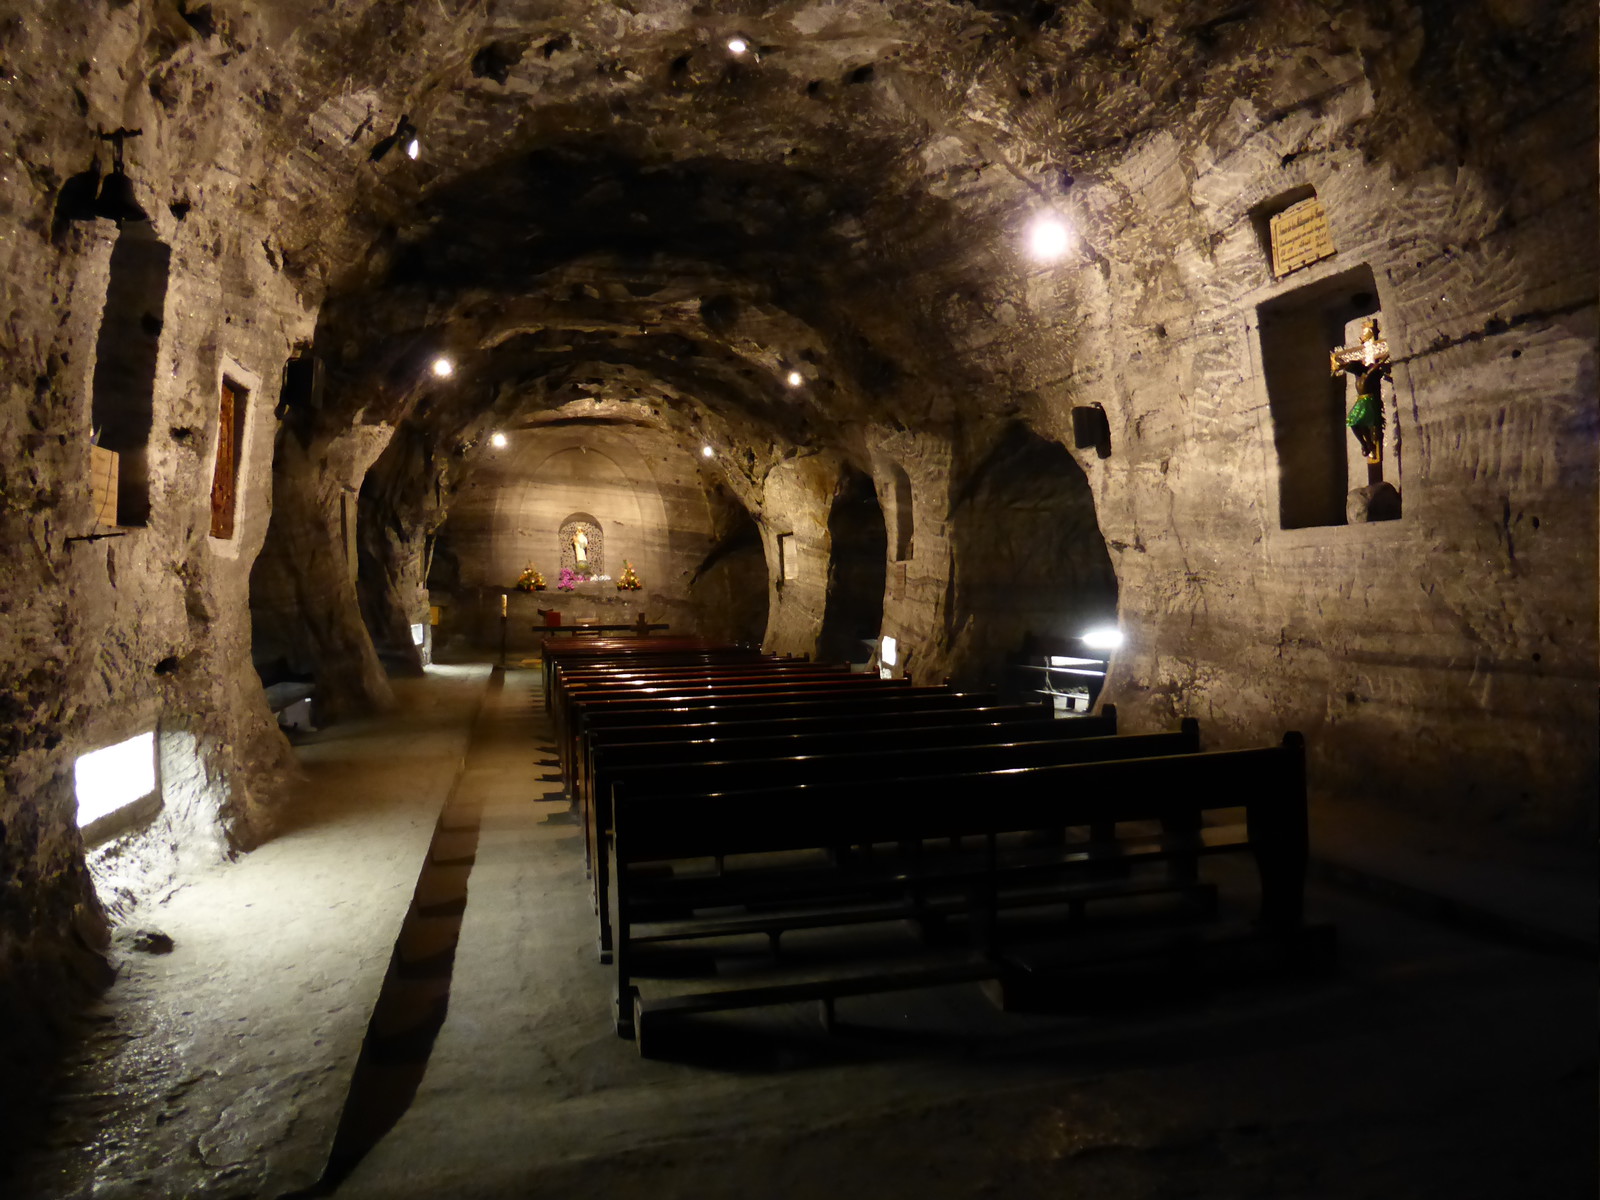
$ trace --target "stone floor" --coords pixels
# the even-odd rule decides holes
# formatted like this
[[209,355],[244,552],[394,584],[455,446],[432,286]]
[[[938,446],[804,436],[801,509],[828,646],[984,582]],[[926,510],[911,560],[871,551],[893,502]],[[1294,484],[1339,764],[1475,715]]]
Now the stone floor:
[[[598,1192],[656,1197],[1081,1196],[1108,1197],[1586,1197],[1595,1194],[1596,1107],[1592,883],[1569,857],[1503,853],[1373,814],[1318,813],[1319,840],[1339,849],[1310,891],[1312,917],[1339,927],[1341,963],[1333,977],[1038,1016],[999,1015],[973,988],[842,1001],[840,1031],[825,1037],[804,1014],[775,1009],[726,1021],[720,1035],[666,1061],[645,1060],[610,1030],[608,973],[596,963],[578,830],[544,773],[537,671],[513,670],[485,684],[483,673],[433,676],[417,685],[398,724],[336,731],[306,749],[323,817],[184,894],[208,913],[204,922],[180,905],[162,925],[179,940],[173,956],[135,961],[107,1000],[106,1027],[146,1032],[105,1043],[81,1067],[54,1141],[19,1196],[278,1196],[303,1186],[320,1171],[392,943],[428,970],[391,970],[339,1138],[345,1152],[393,1124],[338,1182],[337,1197],[577,1197]],[[368,895],[355,921],[322,898],[347,885],[344,896]],[[167,1063],[159,1088],[144,1087],[129,1058]],[[239,924],[271,897],[270,934]],[[407,1013],[436,1040],[405,1041]],[[174,973],[191,946],[210,965]],[[192,1015],[181,1028],[163,1016],[179,1003]],[[416,878],[431,833],[433,873]],[[387,773],[388,788],[364,789],[369,772]]]

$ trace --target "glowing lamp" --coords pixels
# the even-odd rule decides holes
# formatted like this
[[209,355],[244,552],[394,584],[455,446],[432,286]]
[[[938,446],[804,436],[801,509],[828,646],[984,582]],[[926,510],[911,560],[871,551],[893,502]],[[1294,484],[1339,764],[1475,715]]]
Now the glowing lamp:
[[1029,224],[1027,235],[1028,253],[1033,259],[1040,262],[1052,262],[1062,257],[1071,247],[1073,239],[1071,229],[1062,218],[1052,213],[1041,213]]
[[77,824],[82,828],[147,796],[156,789],[154,731],[149,731],[110,746],[81,755],[74,763],[74,782],[77,801]]
[[704,458],[712,458],[715,452],[711,445],[707,444],[708,445],[703,445],[701,453]]
[[797,370],[790,370],[786,376],[786,382],[791,387],[800,387],[804,382],[804,376]]
[[1080,636],[1080,640],[1090,649],[1112,651],[1122,646],[1125,640],[1123,633],[1115,627],[1104,626],[1090,629]]
[[406,155],[412,160],[418,160],[420,153],[420,142],[418,138],[413,138],[406,144]]
[[431,365],[432,374],[439,378],[450,378],[454,372],[454,364],[448,357],[440,356],[434,359]]
[[740,56],[745,54],[749,49],[749,45],[745,38],[739,37],[735,37],[728,40],[726,44],[728,51],[735,56]]
[[490,443],[493,448],[498,449],[502,449],[506,447],[509,441],[503,432],[495,431],[490,438]]

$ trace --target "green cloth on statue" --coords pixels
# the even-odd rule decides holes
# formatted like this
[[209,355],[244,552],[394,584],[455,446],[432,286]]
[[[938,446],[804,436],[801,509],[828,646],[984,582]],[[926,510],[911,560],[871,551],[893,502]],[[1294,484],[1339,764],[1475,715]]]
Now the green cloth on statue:
[[1347,425],[1351,428],[1377,426],[1381,418],[1381,413],[1378,396],[1370,394],[1362,394],[1357,397],[1347,417]]

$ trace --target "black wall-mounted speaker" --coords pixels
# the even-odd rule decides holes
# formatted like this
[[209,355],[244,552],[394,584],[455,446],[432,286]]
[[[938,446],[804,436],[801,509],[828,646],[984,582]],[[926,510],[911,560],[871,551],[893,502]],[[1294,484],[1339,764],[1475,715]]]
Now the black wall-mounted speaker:
[[304,348],[296,351],[285,363],[279,400],[275,415],[281,420],[290,410],[305,413],[317,411],[322,406],[323,374],[321,359],[310,348]]
[[1093,448],[1102,459],[1110,456],[1110,432],[1108,419],[1104,408],[1098,404],[1084,406],[1074,406],[1072,410],[1074,445],[1079,449]]

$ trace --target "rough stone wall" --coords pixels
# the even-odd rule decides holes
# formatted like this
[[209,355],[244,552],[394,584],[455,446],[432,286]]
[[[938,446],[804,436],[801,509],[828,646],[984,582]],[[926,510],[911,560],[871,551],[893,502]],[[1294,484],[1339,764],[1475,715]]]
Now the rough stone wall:
[[[183,854],[213,857],[255,844],[271,829],[273,808],[294,767],[250,669],[246,574],[267,528],[273,416],[279,372],[290,345],[310,328],[307,307],[269,248],[272,226],[238,205],[238,176],[212,139],[251,141],[251,114],[190,93],[176,106],[142,84],[152,64],[162,62],[175,89],[194,67],[191,42],[133,5],[105,13],[67,5],[46,21],[1,17],[0,245],[0,440],[9,448],[0,460],[0,678],[4,680],[0,772],[0,983],[4,1054],[30,1057],[48,1048],[32,1022],[94,973],[71,965],[104,931],[76,819],[71,766],[80,753],[159,727],[163,758],[164,813],[96,853],[92,867],[112,909],[122,911],[133,892],[169,880]],[[110,157],[93,136],[95,127],[143,129],[126,151],[136,196],[171,255],[165,304],[150,327],[158,333],[148,450],[149,523],[97,541],[88,488],[92,388],[115,226],[71,209],[69,180]],[[234,537],[211,539],[209,510],[223,373],[249,388]],[[0,1075],[17,1082],[16,1060],[9,1058]]]
[[319,721],[331,722],[385,710],[393,705],[393,694],[371,638],[363,623],[357,596],[357,565],[352,559],[346,526],[355,516],[354,498],[369,467],[394,432],[388,426],[360,426],[340,432],[304,434],[287,423],[279,433],[272,463],[273,519],[264,545],[251,574],[249,596],[256,662],[263,665],[284,662],[293,676],[311,675],[317,688],[313,706]]
[[952,498],[949,527],[952,550],[953,616],[946,635],[953,677],[959,684],[1009,687],[1007,666],[1021,653],[1084,653],[1078,640],[1086,629],[1112,623],[1116,614],[1116,581],[1097,522],[1092,493],[1081,469],[1066,449],[1017,424],[999,430],[997,437],[964,448],[956,475],[962,481]]
[[[946,518],[949,512],[952,448],[948,439],[902,431],[876,430],[867,438],[873,449],[874,477],[889,526],[889,560],[882,633],[896,638],[914,679],[927,683],[941,682],[949,672],[948,640],[945,625],[950,603],[953,562]],[[894,466],[905,472],[910,486],[910,559],[896,559],[898,549]]]
[[[815,655],[824,613],[829,563],[828,516],[841,471],[838,457],[828,454],[812,454],[781,462],[765,475],[761,492],[759,520],[769,575],[768,624],[763,648],[776,653]],[[789,578],[779,578],[780,556],[794,561]],[[780,552],[779,537],[785,538]]]
[[769,570],[764,552],[760,530],[751,514],[721,485],[711,481],[707,494],[711,512],[713,534],[711,547],[689,579],[689,592],[700,632],[706,637],[742,644],[761,645],[768,625]]
[[[1595,777],[1595,257],[1595,213],[1593,108],[1531,107],[1490,132],[1462,129],[1463,153],[1401,167],[1367,139],[1378,136],[1373,85],[1351,61],[1323,61],[1320,70],[1284,74],[1277,112],[1241,101],[1204,145],[1153,133],[1081,201],[1085,232],[1111,262],[1082,272],[1102,318],[1082,347],[1069,394],[1104,399],[1115,431],[1110,461],[1084,456],[1117,565],[1128,646],[1118,658],[1109,694],[1133,723],[1161,725],[1186,712],[1201,716],[1216,743],[1256,741],[1291,726],[1309,734],[1316,787],[1431,807],[1441,815],[1560,829],[1588,824]],[[1404,516],[1394,523],[1278,529],[1278,465],[1261,364],[1257,304],[1358,264],[1371,266],[1394,363]],[[1250,215],[1254,206],[1309,184],[1326,205],[1339,253],[1327,262],[1275,281]],[[1189,216],[1172,247],[1138,244],[1177,205]],[[1413,121],[1433,119],[1418,101]]]

